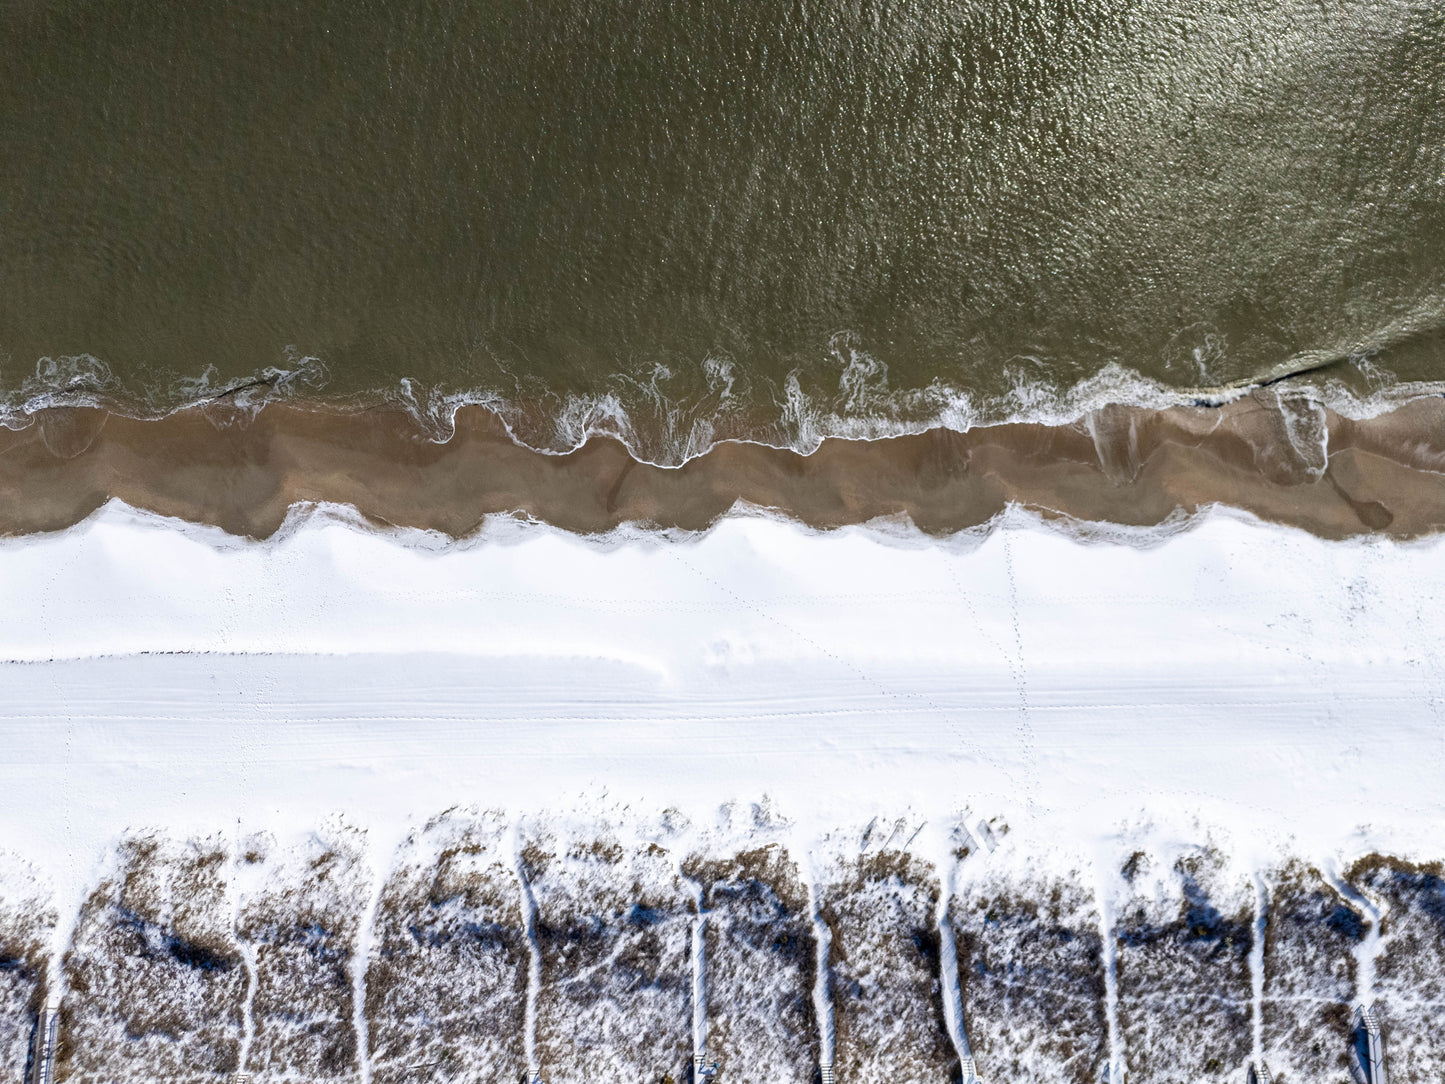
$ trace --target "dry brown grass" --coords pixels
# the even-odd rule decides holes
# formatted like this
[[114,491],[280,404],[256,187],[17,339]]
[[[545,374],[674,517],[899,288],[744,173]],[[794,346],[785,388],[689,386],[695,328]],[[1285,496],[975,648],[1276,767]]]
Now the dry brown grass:
[[835,1029],[835,1064],[839,1079],[860,1084],[895,1084],[899,1081],[949,1081],[958,1075],[958,1062],[944,1022],[940,977],[939,942],[935,919],[940,887],[930,864],[896,850],[862,856],[843,865],[821,890],[821,913],[831,932],[831,966]]
[[267,854],[261,860],[270,868],[263,889],[243,902],[239,934],[254,946],[257,960],[257,989],[253,1008],[255,1036],[247,1067],[258,1079],[320,1081],[352,1077],[357,1070],[357,1039],[353,1023],[352,957],[365,896],[361,840],[352,833],[342,832],[315,841],[304,855]]
[[1398,1084],[1433,1084],[1445,1078],[1445,1030],[1440,1027],[1441,1012],[1445,1010],[1445,874],[1440,863],[1414,864],[1379,855],[1371,855],[1352,865],[1345,879],[1383,909],[1381,954],[1375,962],[1376,1007],[1384,1035],[1391,1080]]
[[1152,863],[1125,880],[1131,891],[1118,903],[1115,922],[1120,1024],[1130,1075],[1162,1084],[1192,1084],[1235,1077],[1251,1051],[1252,982],[1248,958],[1254,942],[1254,886],[1246,879],[1228,877],[1218,854],[1204,850],[1170,864]]
[[994,875],[962,884],[952,912],[962,983],[962,1000],[968,1038],[982,1074],[988,1079],[1037,1081],[1041,1084],[1093,1084],[1108,1053],[1102,944],[1093,896],[1075,880]]
[[1264,949],[1265,989],[1263,1011],[1265,1055],[1280,1084],[1347,1084],[1351,1080],[1348,1055],[1351,1007],[1356,981],[1356,964],[1352,952],[1365,934],[1364,916],[1313,868],[1295,862],[1270,876],[1269,906]]
[[702,885],[707,913],[705,947],[707,996],[708,1055],[720,1063],[720,1076],[730,1084],[812,1084],[819,1057],[819,1035],[812,997],[816,968],[816,946],[806,888],[793,861],[780,846],[750,849],[731,858],[696,858],[684,864],[685,871]]
[[409,1066],[435,1065],[437,1079],[511,1081],[526,1068],[523,1033],[528,954],[519,897],[504,823],[494,816],[456,813],[433,822],[403,854],[383,891],[368,969],[366,1006],[375,1084],[397,1084],[418,1079]]
[[691,1060],[691,900],[679,877],[675,857],[660,846],[625,848],[601,831],[593,838],[577,840],[538,839],[524,852],[538,909],[537,933],[542,955],[542,984],[538,1005],[538,1049],[549,1084],[580,1084],[601,1078],[625,1081],[659,1081],[668,1074],[681,1081]]
[[177,842],[141,836],[121,843],[116,873],[95,889],[84,904],[65,963],[69,989],[64,1005],[65,1038],[56,1077],[79,1084],[162,1078],[177,1081],[210,1081],[235,1070],[240,1031],[240,1008],[246,980],[230,925],[224,850],[214,841]]

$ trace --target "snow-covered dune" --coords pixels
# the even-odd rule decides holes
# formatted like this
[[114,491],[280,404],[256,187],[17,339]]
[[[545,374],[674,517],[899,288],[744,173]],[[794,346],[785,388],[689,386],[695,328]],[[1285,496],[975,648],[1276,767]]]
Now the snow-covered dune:
[[[948,1076],[970,1054],[990,1079],[1093,1080],[1109,1060],[1143,1080],[1203,1079],[1262,1056],[1308,1080],[1343,1072],[1353,1002],[1374,999],[1414,1061],[1391,1064],[1395,1080],[1426,1079],[1440,1055],[1419,1014],[1438,1011],[1440,839],[1445,565],[1437,543],[1333,542],[1219,513],[1178,532],[1096,534],[1016,513],[995,533],[930,541],[899,522],[821,534],[741,511],[701,537],[621,532],[591,540],[506,520],[469,543],[363,529],[323,509],[263,545],[108,507],[77,530],[0,544],[0,846],[5,852],[0,933],[7,1064],[43,1000],[60,997],[72,1079],[139,1079],[173,1060],[203,1075],[241,1066],[259,1079],[403,1080],[416,1064],[580,1079],[598,1067],[689,1074],[694,971],[715,953],[706,1015],[739,1080],[805,1072],[830,1059],[860,1080]],[[125,996],[89,1003],[84,991],[111,988],[172,999],[176,1028],[142,1027]],[[184,915],[173,904],[181,877],[206,889]],[[770,945],[761,988],[737,969]],[[490,1014],[485,1030],[467,1025],[471,1005]],[[697,902],[714,913],[694,938]]]

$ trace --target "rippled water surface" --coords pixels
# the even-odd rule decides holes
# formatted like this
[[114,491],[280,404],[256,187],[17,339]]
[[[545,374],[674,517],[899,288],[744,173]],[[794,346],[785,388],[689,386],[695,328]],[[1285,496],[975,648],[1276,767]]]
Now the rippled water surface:
[[1083,381],[1127,400],[1147,384],[1189,390],[1318,367],[1358,388],[1441,377],[1445,280],[1445,18],[1436,2],[1108,3],[1079,0],[417,0],[414,4],[24,0],[0,8],[0,382],[13,407],[61,386],[159,410],[260,377],[325,396],[435,401],[456,394],[503,403],[524,436],[553,443],[606,417],[664,458],[723,436],[793,439],[806,423],[868,433],[954,414],[966,421],[1041,412]]

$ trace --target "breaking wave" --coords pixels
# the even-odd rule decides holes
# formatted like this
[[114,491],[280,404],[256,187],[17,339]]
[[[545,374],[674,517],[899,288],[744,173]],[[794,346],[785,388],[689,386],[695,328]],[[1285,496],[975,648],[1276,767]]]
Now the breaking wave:
[[940,378],[920,386],[894,385],[887,362],[861,347],[855,334],[844,332],[831,337],[826,363],[809,371],[794,368],[779,383],[757,378],[726,356],[709,356],[688,369],[655,365],[645,373],[617,373],[596,391],[562,391],[503,376],[490,385],[462,387],[403,377],[395,385],[362,392],[335,390],[326,360],[288,346],[277,361],[239,379],[224,380],[215,368],[142,391],[125,386],[104,359],[88,354],[40,358],[18,388],[0,394],[0,427],[26,428],[40,412],[59,407],[91,407],[134,418],[157,418],[199,406],[219,429],[246,424],[267,404],[286,403],[356,411],[382,409],[410,414],[422,438],[443,444],[454,435],[457,411],[475,406],[494,412],[520,446],[545,454],[566,454],[597,437],[616,439],[640,462],[676,467],[725,442],[742,442],[812,454],[826,439],[877,440],[941,429],[963,432],[979,427],[1015,423],[1062,425],[1082,422],[1099,441],[1100,412],[1110,407],[1219,406],[1252,393],[1281,412],[1283,435],[1315,477],[1324,471],[1323,420],[1325,409],[1352,419],[1370,418],[1412,399],[1445,393],[1445,382],[1402,380],[1370,356],[1354,356],[1287,374],[1206,387],[1173,387],[1116,362],[1071,385],[1053,379],[1041,359],[1015,356],[1002,367],[1002,391],[957,387]]

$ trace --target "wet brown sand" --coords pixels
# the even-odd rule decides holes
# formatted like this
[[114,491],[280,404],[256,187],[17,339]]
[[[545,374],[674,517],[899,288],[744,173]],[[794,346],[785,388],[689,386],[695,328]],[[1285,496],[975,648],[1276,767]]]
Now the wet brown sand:
[[95,409],[52,409],[37,413],[19,430],[0,429],[0,534],[55,531],[79,522],[111,497],[147,510],[261,539],[274,534],[297,503],[338,501],[378,524],[432,529],[456,537],[468,535],[490,514],[516,514],[577,532],[601,532],[625,523],[703,530],[739,501],[774,509],[813,527],[830,528],[904,513],[925,532],[944,534],[985,524],[1012,502],[1051,517],[1145,527],[1219,503],[1334,539],[1374,532],[1407,539],[1445,528],[1445,398],[1421,398],[1366,421],[1292,407],[1267,390],[1219,407],[1107,408],[1069,425],[1010,424],[868,441],[828,440],[810,456],[748,444],[723,444],[675,469],[638,463],[618,441],[598,438],[567,455],[541,454],[516,445],[492,412],[463,408],[450,441],[431,441],[405,412],[273,404],[248,417],[215,402],[155,420],[137,420]]

